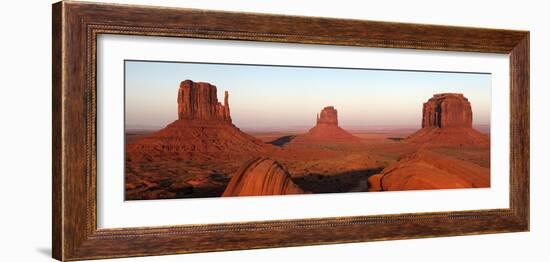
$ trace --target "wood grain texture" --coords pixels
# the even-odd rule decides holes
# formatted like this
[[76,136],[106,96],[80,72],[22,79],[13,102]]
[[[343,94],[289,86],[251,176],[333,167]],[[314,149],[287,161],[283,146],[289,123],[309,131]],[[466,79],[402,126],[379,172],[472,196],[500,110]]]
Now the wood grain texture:
[[[529,229],[529,32],[520,31],[367,21],[221,12],[199,10],[72,2],[60,2],[53,5],[52,86],[53,206],[53,257],[60,260],[74,260],[274,247],[308,245],[490,233],[525,231]],[[433,50],[501,53],[510,54],[510,114],[510,208],[490,210],[308,219],[260,222],[173,226],[142,228],[96,229],[96,43],[99,34],[116,34],[256,41]]]
[[62,87],[61,83],[62,67],[62,43],[63,43],[61,30],[62,26],[61,11],[61,5],[54,5],[52,9],[52,69],[52,157],[52,193],[52,257],[61,257],[62,251],[63,234],[62,222],[63,224],[62,207],[63,199],[61,162],[62,156],[62,126],[61,128],[62,120],[62,100],[61,91]]
[[522,218],[527,227],[529,227],[529,197],[530,181],[529,177],[530,169],[529,163],[530,135],[530,92],[529,88],[530,82],[530,68],[529,33],[526,33],[525,37],[518,43],[510,54],[510,148],[510,163],[511,207],[519,218]]

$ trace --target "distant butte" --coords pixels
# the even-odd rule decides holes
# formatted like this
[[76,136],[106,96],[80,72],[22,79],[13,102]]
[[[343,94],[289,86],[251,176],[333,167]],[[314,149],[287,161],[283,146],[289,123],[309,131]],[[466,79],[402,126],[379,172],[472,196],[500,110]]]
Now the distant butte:
[[425,103],[423,105],[422,128],[418,131],[406,138],[406,141],[414,143],[442,144],[447,145],[474,145],[485,146],[489,144],[489,137],[472,128],[472,108],[470,103],[466,97],[462,94],[454,93],[443,93],[441,94],[436,94]]
[[325,125],[338,126],[338,119],[337,110],[332,106],[327,106],[322,110],[320,114],[317,115],[317,119],[316,124],[319,125]]
[[304,142],[313,141],[317,142],[328,141],[355,141],[359,140],[359,139],[340,127],[338,124],[338,113],[336,109],[332,106],[328,106],[323,108],[321,112],[317,116],[316,125],[312,128],[305,134],[297,137],[291,142]]

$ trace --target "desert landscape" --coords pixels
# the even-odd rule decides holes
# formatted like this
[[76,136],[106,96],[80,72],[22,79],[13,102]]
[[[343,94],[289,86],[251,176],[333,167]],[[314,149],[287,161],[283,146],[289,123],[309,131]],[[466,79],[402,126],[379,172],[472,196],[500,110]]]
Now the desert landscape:
[[255,130],[242,130],[233,123],[230,107],[229,91],[224,91],[223,103],[218,101],[217,87],[211,83],[186,80],[180,83],[179,88],[175,84],[173,110],[177,112],[177,119],[160,130],[126,129],[125,158],[125,200],[132,200],[249,196],[358,192],[442,189],[490,187],[490,135],[488,126],[473,126],[473,110],[468,98],[459,93],[434,93],[432,97],[425,97],[425,103],[417,105],[423,117],[414,121],[421,123],[421,128],[407,127],[374,128],[365,123],[363,127],[346,130],[340,126],[338,108],[330,105],[320,108],[317,115],[310,115],[316,124],[305,129]]

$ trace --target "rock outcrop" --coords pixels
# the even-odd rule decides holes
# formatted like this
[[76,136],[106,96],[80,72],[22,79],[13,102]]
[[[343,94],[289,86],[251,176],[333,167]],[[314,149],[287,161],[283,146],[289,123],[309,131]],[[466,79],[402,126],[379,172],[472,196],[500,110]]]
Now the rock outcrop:
[[436,94],[425,103],[423,104],[422,127],[421,129],[407,138],[407,142],[422,143],[467,146],[467,145],[486,146],[489,144],[489,137],[472,128],[472,108],[468,99],[461,94],[449,93]]
[[228,92],[225,90],[224,104],[222,105],[217,98],[217,88],[209,83],[199,82],[194,82],[190,80],[185,80],[180,83],[177,100],[178,104],[178,120],[221,121],[231,123],[231,119],[228,98]]
[[442,94],[436,94],[425,103],[423,105],[422,128],[429,127],[443,128],[454,127],[472,128],[472,110],[470,102],[462,94],[448,93],[444,93]]
[[398,162],[386,168],[379,174],[369,177],[369,191],[389,191],[412,190],[444,189],[463,188],[482,188],[490,186],[490,172],[489,168],[482,167],[470,162],[464,161],[424,149],[419,150],[419,151],[401,158]]
[[231,123],[231,118],[227,90],[225,94],[224,104],[218,103],[216,86],[203,82],[196,83],[190,80],[186,80],[181,82],[178,92],[178,119],[164,128],[150,135],[128,143],[126,148],[130,151],[140,151],[146,153],[172,153],[193,151],[206,153],[213,152],[233,152],[256,151],[265,146],[263,142],[243,132]]
[[301,194],[306,193],[296,185],[292,180],[289,174],[279,163],[267,158],[259,157],[250,161],[241,167],[238,171],[234,173],[230,181],[223,194],[224,197],[235,196],[252,196],[275,195]]
[[338,114],[336,109],[332,106],[326,106],[317,116],[316,126],[310,129],[306,134],[302,135],[296,137],[292,142],[296,143],[305,142],[339,142],[354,141],[358,141],[359,139],[340,127],[338,124]]
[[317,115],[317,120],[316,124],[319,125],[329,125],[338,126],[338,119],[337,110],[332,106],[328,106],[324,108],[323,109],[320,114]]

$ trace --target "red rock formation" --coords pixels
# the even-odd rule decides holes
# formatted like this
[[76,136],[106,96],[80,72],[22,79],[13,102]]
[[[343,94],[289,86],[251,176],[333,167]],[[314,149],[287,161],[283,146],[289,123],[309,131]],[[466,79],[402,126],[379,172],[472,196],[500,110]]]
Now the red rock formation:
[[185,80],[180,83],[178,94],[178,120],[209,120],[231,122],[230,111],[228,101],[228,92],[225,90],[224,106],[219,101],[218,103],[216,86],[207,83],[201,82],[196,83],[190,80]]
[[192,151],[203,152],[230,152],[253,151],[260,149],[265,146],[263,142],[241,131],[231,123],[231,119],[228,98],[228,91],[225,92],[224,105],[218,102],[216,86],[206,83],[200,82],[196,83],[190,80],[186,80],[181,82],[178,92],[178,119],[164,128],[155,133],[137,140],[128,143],[127,148],[130,152],[138,150],[144,152],[163,152],[168,153]]
[[[181,83],[178,93],[178,119],[156,132],[136,138],[126,143],[125,161],[126,165],[126,199],[149,199],[183,197],[197,193],[210,196],[216,192],[220,195],[223,190],[223,183],[212,179],[212,174],[229,174],[238,168],[241,163],[254,156],[270,150],[271,146],[267,145],[260,140],[243,132],[231,123],[227,92],[225,93],[224,106],[217,101],[216,86],[206,83],[197,83],[187,80]],[[159,186],[159,183],[165,185],[170,181],[170,186]],[[185,180],[192,176],[194,180]]]
[[316,124],[319,125],[333,125],[338,126],[338,121],[337,110],[332,106],[328,106],[324,108],[323,109],[320,114],[317,115],[317,120]]
[[297,137],[291,142],[323,142],[321,141],[334,142],[356,141],[359,139],[345,130],[338,126],[338,121],[337,110],[332,106],[326,106],[317,117],[317,122],[316,126],[310,129],[306,134]]
[[278,163],[267,158],[258,157],[245,164],[234,174],[225,190],[223,194],[224,197],[233,196],[251,196],[274,195],[301,194],[305,193],[292,181],[291,177],[285,169]]
[[490,186],[490,173],[488,168],[482,167],[470,162],[457,159],[423,149],[410,155],[403,157],[396,163],[386,168],[379,174],[369,177],[369,191],[388,191],[411,190],[446,189],[459,188],[481,188]]
[[470,102],[462,94],[446,93],[442,94],[436,94],[425,103],[423,105],[423,111],[422,128],[427,127],[436,127],[440,128],[453,127],[461,127],[472,128],[472,111]]
[[407,138],[407,141],[411,142],[437,144],[456,145],[478,145],[485,146],[489,144],[489,137],[472,128],[472,110],[470,102],[462,94],[446,93],[442,94],[436,94],[425,103],[423,105],[422,128],[418,131]]
[[164,128],[152,134],[128,143],[126,146],[129,156],[134,153],[142,155],[149,154],[169,156],[171,154],[175,154],[189,152],[214,153],[221,152],[228,153],[232,152],[237,153],[253,152],[261,150],[266,146],[262,141],[251,136],[243,132],[233,125],[228,123],[224,124],[196,121],[177,120]]

